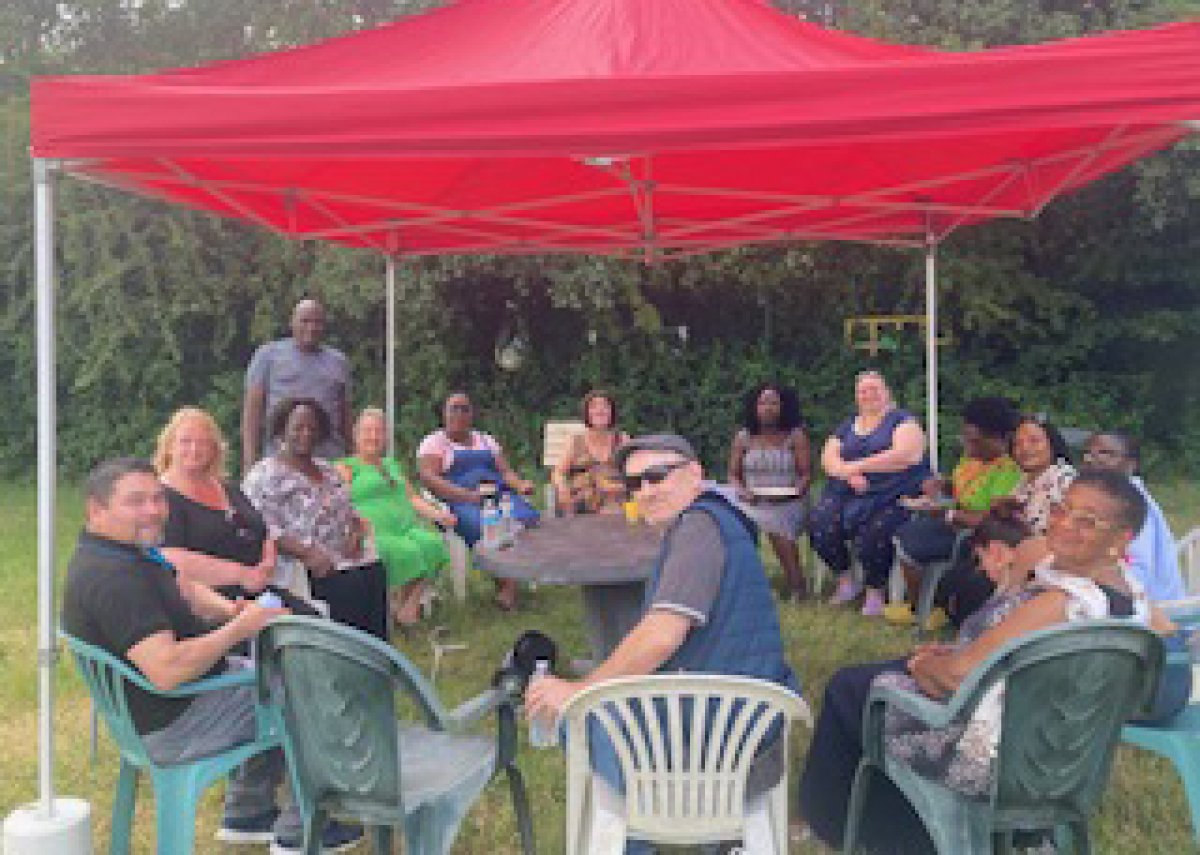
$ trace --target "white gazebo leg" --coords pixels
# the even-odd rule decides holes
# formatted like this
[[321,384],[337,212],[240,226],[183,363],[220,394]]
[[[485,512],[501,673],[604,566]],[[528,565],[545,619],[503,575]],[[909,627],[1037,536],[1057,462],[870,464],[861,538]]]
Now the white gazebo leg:
[[938,470],[938,442],[939,438],[938,409],[937,319],[936,242],[931,233],[927,240],[925,259],[926,311],[926,363],[927,385],[927,428],[930,466],[936,473]]
[[386,303],[385,311],[386,319],[385,377],[385,405],[388,425],[387,448],[389,455],[395,457],[395,436],[397,425],[395,347],[396,329],[396,274],[394,257],[390,254],[385,257]]
[[33,159],[35,222],[37,408],[38,620],[39,723],[39,802],[16,808],[3,822],[3,851],[8,855],[91,855],[90,805],[81,799],[54,797],[53,689],[57,648],[54,608],[56,478],[57,474],[56,441],[55,299],[53,175],[58,163],[44,159]]

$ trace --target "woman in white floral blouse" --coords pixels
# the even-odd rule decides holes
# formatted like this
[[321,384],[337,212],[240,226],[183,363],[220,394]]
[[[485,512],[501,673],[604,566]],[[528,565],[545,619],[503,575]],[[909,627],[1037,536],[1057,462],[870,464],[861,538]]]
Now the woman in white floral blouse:
[[339,562],[360,558],[363,529],[361,522],[354,513],[348,491],[333,465],[327,461],[313,456],[313,450],[329,430],[328,417],[315,401],[308,399],[289,399],[281,402],[273,413],[272,436],[281,440],[277,453],[258,462],[244,477],[244,492],[264,518],[271,537],[277,539],[279,553],[273,583],[306,600],[313,599],[309,580],[327,577],[336,572]]

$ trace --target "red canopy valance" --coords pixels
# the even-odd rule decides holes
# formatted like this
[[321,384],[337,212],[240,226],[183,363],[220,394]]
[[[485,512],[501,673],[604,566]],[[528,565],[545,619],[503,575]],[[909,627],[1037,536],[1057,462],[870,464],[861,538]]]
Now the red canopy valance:
[[748,243],[796,239],[845,239],[910,244],[992,217],[1033,215],[1050,199],[1180,139],[1200,113],[1200,23],[1107,34],[1032,46],[954,53],[889,44],[819,28],[752,0],[462,0],[443,9],[310,46],[197,68],[142,76],[41,78],[33,83],[33,154],[67,160],[70,171],[144,194],[260,224],[294,238],[319,238],[400,253],[645,252],[654,257]]

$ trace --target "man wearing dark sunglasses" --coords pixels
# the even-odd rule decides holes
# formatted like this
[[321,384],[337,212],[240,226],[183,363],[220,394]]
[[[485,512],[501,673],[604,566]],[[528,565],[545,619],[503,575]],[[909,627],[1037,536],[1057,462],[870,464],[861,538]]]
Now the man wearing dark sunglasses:
[[[759,554],[757,528],[703,477],[703,471],[691,444],[675,434],[639,436],[618,449],[614,459],[640,512],[649,523],[668,523],[655,569],[648,582],[645,614],[609,657],[584,680],[570,681],[548,677],[532,683],[525,696],[527,715],[555,720],[568,699],[584,688],[609,679],[663,672],[684,672],[746,676],[772,681],[799,693],[799,682],[786,660],[776,608]],[[751,801],[773,787],[782,772],[783,754],[778,740],[771,740],[751,769],[746,796]],[[596,730],[592,752],[595,772],[615,789],[619,789],[616,760],[596,742],[605,738]],[[626,847],[626,853],[649,851],[634,844]]]

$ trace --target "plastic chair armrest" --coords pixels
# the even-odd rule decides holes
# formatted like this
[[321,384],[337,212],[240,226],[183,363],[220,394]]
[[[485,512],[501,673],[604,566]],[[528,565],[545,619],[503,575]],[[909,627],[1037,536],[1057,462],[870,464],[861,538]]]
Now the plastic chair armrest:
[[885,706],[906,713],[932,728],[945,726],[954,720],[951,704],[939,702],[918,694],[893,687],[883,686],[872,687],[868,700],[868,708],[879,706],[880,710]]
[[167,697],[187,697],[225,688],[254,685],[256,677],[255,669],[243,669],[189,682],[170,690],[163,690],[155,687],[146,680],[146,685],[153,691],[160,695]]
[[949,723],[953,718],[950,706],[911,692],[889,686],[873,686],[863,711],[863,751],[866,758],[878,766],[882,766],[884,757],[884,730],[885,712],[888,707],[907,713],[932,728],[940,727]]
[[446,721],[449,729],[460,730],[465,729],[504,705],[511,703],[511,698],[508,693],[500,689],[493,688],[485,691],[461,704],[446,714]]
[[462,730],[492,712],[496,712],[497,768],[507,768],[515,764],[517,748],[516,723],[513,694],[504,688],[492,688],[466,701],[446,715],[447,729]]

